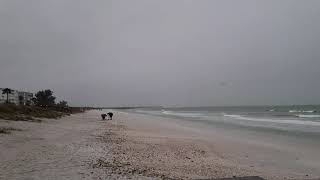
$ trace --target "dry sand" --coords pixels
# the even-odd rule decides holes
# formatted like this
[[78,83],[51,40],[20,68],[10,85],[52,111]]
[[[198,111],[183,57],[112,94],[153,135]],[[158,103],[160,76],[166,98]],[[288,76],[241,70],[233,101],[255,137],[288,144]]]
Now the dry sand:
[[104,156],[108,156],[110,152],[110,147],[97,141],[96,136],[104,132],[104,127],[105,123],[100,121],[97,116],[97,112],[92,111],[87,113],[72,115],[56,120],[45,120],[41,123],[29,122],[10,121],[0,120],[0,127],[15,127],[23,131],[14,131],[9,134],[0,134],[0,179],[7,180],[27,180],[35,179],[39,180],[48,179],[52,180],[57,179],[61,180],[68,179],[97,179],[105,177],[104,170],[91,168],[91,164],[95,162],[97,158]]
[[[15,131],[10,134],[0,134],[0,179],[133,179],[183,179],[216,178],[239,176],[259,176],[269,179],[288,179],[292,178],[301,179],[306,178],[306,174],[289,170],[278,169],[271,166],[259,166],[255,161],[257,156],[254,151],[264,152],[266,147],[261,147],[253,143],[246,144],[224,135],[184,125],[179,120],[122,112],[116,112],[113,121],[100,121],[99,114],[102,112],[93,110],[82,114],[77,114],[57,120],[45,120],[41,123],[25,122],[16,122],[0,120],[0,127],[4,126],[22,129],[22,131]],[[308,178],[314,178],[312,174],[308,174]]]

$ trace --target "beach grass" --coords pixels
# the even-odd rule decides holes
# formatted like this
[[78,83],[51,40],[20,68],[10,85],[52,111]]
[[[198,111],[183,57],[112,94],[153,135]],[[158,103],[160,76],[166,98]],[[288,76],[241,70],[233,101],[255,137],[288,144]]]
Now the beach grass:
[[33,121],[40,122],[42,121],[36,118],[40,118],[57,119],[70,114],[80,112],[80,108],[71,108],[65,109],[67,108],[50,107],[46,107],[26,106],[17,106],[13,104],[4,104],[0,105],[0,119],[10,120],[17,121]]

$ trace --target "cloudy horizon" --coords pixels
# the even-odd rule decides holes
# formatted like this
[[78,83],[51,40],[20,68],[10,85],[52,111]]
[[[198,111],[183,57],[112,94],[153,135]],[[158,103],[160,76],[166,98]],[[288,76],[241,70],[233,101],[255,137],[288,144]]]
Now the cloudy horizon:
[[38,0],[23,1],[15,0],[5,0],[0,2],[0,87],[34,92],[43,89],[52,89],[57,97],[69,101],[72,105],[105,106],[204,106],[320,104],[320,22],[320,1],[314,0],[305,1],[295,0],[266,0],[262,1],[246,0],[237,1],[227,0],[204,0],[200,1],[184,0],[171,1],[167,0],[156,1],[142,0],[111,0],[107,1],[63,0],[48,1]]

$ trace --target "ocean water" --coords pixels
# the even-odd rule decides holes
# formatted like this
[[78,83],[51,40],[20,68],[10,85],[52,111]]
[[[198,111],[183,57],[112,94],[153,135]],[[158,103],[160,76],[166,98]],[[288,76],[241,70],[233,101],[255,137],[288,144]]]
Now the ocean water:
[[320,137],[320,106],[256,106],[252,107],[246,106],[240,107],[198,107],[176,108],[147,108],[131,109],[130,111],[132,112],[157,116],[174,118],[201,123],[205,123],[209,126],[219,127],[227,129],[230,128],[241,128],[244,130],[256,131],[273,132],[291,134],[301,136],[305,136]]

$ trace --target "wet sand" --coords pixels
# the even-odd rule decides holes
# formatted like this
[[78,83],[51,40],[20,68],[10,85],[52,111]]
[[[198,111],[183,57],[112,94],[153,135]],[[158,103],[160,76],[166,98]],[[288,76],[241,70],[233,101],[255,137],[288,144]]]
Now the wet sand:
[[244,141],[227,133],[214,132],[205,127],[195,126],[187,124],[180,120],[137,114],[121,112],[115,112],[114,121],[100,121],[101,111],[93,111],[74,115],[55,120],[45,120],[41,123],[27,122],[17,122],[0,120],[0,126],[13,127],[23,131],[15,131],[10,134],[0,134],[0,179],[188,179],[211,178],[220,178],[238,176],[258,176],[268,179],[307,179],[316,178],[318,174],[302,169],[295,169],[287,168],[286,163],[279,165],[271,157],[280,160],[288,160],[287,156],[279,157],[288,152],[284,147],[275,147],[252,141]]

